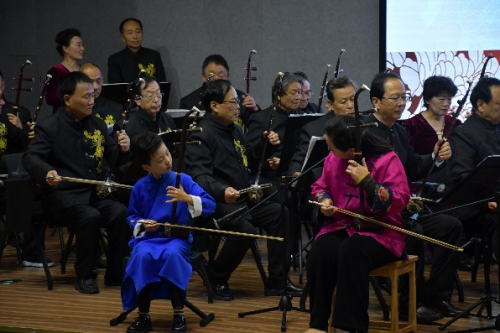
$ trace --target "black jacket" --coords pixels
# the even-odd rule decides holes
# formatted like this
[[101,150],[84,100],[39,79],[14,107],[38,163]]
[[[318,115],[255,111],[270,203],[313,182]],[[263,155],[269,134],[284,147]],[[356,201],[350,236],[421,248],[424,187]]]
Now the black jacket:
[[112,55],[108,59],[108,83],[129,83],[134,81],[138,76],[142,68],[146,71],[146,75],[154,77],[159,82],[166,82],[166,76],[160,53],[154,50],[142,47],[141,47],[137,53],[134,53],[127,48]]

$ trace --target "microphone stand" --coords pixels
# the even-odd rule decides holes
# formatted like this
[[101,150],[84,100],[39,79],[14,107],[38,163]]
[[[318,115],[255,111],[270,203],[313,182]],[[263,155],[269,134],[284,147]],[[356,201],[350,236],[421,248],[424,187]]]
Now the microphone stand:
[[[251,213],[256,208],[263,204],[279,193],[280,194],[281,216],[281,221],[285,240],[284,244],[285,248],[283,252],[283,259],[284,266],[285,271],[289,265],[289,260],[287,257],[286,244],[287,238],[287,230],[285,221],[286,213],[286,202],[288,186],[294,183],[325,161],[326,157],[325,157],[306,170],[297,177],[288,182],[286,181],[285,177],[280,178],[278,190],[262,200],[253,207],[242,214],[233,220],[239,219],[246,215]],[[282,319],[281,332],[286,332],[286,318],[287,312],[293,310],[301,312],[309,313],[309,310],[293,306],[291,301],[292,297],[287,290],[287,274],[283,274],[283,294],[279,302],[278,306],[245,312],[238,313],[238,317],[242,318],[246,316],[251,315],[276,311],[283,311]]]

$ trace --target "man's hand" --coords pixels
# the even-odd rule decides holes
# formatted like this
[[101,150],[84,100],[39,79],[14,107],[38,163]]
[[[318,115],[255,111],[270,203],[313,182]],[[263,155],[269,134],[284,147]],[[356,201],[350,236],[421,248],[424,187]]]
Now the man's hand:
[[58,174],[56,170],[51,170],[47,173],[46,178],[46,182],[51,186],[55,186],[61,183],[62,179],[61,178]]
[[254,112],[259,110],[258,106],[257,106],[255,101],[252,96],[249,95],[249,94],[241,96],[243,97],[242,105],[249,110]]
[[7,115],[10,122],[17,127],[21,129],[22,129],[22,124],[20,120],[16,115],[9,113]]
[[225,199],[226,203],[234,203],[240,196],[240,192],[231,187],[227,187],[225,191]]
[[34,138],[35,136],[34,127],[35,129],[35,123],[29,122],[27,122],[27,124],[29,127],[28,137],[30,140]]
[[130,140],[128,136],[125,131],[122,130],[121,132],[117,131],[116,134],[117,134],[118,142],[123,152],[128,152],[130,148]]
[[488,202],[488,207],[490,211],[495,212],[496,212],[497,208],[497,203],[495,202]]
[[277,170],[279,166],[280,162],[280,158],[276,157],[271,157],[273,158],[268,159],[269,165],[272,170]]
[[434,148],[434,153],[435,155],[439,154],[437,160],[439,162],[450,159],[452,155],[451,147],[449,143],[450,142],[444,142],[444,144],[442,144],[441,148],[439,148],[441,144],[443,141],[443,139],[440,139],[436,144]]
[[268,134],[268,131],[264,131],[263,135],[265,139],[266,137],[268,141],[271,145],[279,145],[281,144],[278,133],[271,131]]

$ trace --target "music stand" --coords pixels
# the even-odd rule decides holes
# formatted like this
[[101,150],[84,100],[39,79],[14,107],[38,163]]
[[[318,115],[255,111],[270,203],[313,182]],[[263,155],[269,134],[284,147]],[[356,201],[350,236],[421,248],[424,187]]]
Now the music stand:
[[287,173],[290,164],[292,159],[295,152],[295,148],[299,141],[300,130],[308,123],[317,119],[325,115],[323,114],[300,114],[302,115],[291,114],[287,119],[285,128],[284,137],[280,139],[283,144],[282,151],[280,158],[280,163],[277,172],[278,177]]
[[[101,95],[107,99],[111,100],[120,104],[121,105],[126,105],[128,99],[129,89],[129,83],[116,83],[112,84],[104,84],[102,88]],[[162,104],[161,111],[166,111],[169,99],[171,84],[170,82],[159,82],[161,92],[165,94],[162,99]]]
[[[448,193],[445,196],[438,205],[461,204],[470,202],[470,198],[480,199],[489,198],[493,195],[498,207],[500,208],[500,154],[487,157],[477,165],[473,172],[472,172]],[[485,251],[484,256],[484,263],[485,295],[458,315],[439,327],[441,331],[460,318],[468,315],[472,315],[483,318],[493,318],[491,302],[500,303],[498,299],[491,294],[490,277],[490,260],[492,251],[487,241],[483,241],[483,246]],[[461,332],[472,332],[485,331],[493,329],[500,330],[500,325],[464,330],[452,331],[456,333]],[[500,222],[500,209],[497,209],[497,228]],[[471,314],[472,309],[481,306],[477,314]],[[483,239],[487,234],[485,225],[483,222]],[[485,306],[487,310],[487,317],[481,314]],[[500,270],[499,272],[499,283],[500,281]],[[500,238],[500,232],[498,236]]]

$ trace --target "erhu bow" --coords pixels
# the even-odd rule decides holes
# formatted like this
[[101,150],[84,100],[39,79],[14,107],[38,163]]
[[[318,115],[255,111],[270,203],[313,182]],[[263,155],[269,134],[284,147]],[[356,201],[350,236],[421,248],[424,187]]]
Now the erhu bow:
[[27,60],[26,61],[22,66],[21,65],[19,76],[18,78],[14,78],[14,80],[18,80],[18,83],[17,88],[12,87],[14,88],[11,89],[17,90],[16,93],[16,97],[15,104],[12,109],[15,109],[15,115],[18,116],[19,109],[20,105],[20,95],[21,91],[25,91],[30,92],[32,91],[32,88],[28,88],[22,87],[23,80],[24,81],[31,82],[35,80],[32,78],[24,78],[24,68],[28,65],[32,65],[31,61]]

